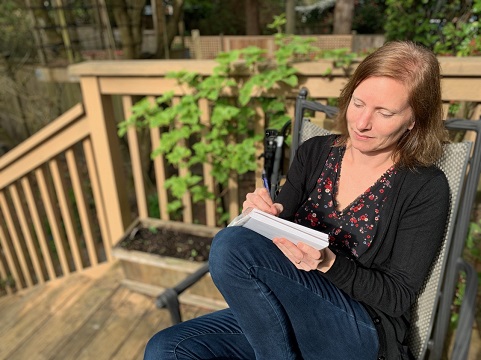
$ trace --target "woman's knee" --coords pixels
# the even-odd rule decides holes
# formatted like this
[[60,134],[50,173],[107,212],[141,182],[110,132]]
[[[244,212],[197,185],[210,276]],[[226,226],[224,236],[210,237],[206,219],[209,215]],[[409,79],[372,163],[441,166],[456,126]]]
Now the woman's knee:
[[239,240],[239,227],[227,227],[218,232],[213,239],[210,251],[209,258],[209,269],[212,276],[216,275],[219,270],[220,274],[224,270],[221,270],[229,260],[233,253],[237,240]]
[[221,245],[225,246],[225,244],[231,243],[233,239],[239,235],[236,234],[240,231],[238,230],[242,227],[232,226],[234,227],[228,227],[224,228],[221,230],[214,236],[212,244],[211,252],[216,249]]
[[224,263],[226,258],[230,257],[238,251],[245,237],[245,229],[241,227],[227,227],[218,232],[214,238],[212,244],[209,256],[209,262],[211,266],[220,263]]
[[169,349],[169,342],[165,330],[156,334],[150,339],[146,345],[144,353],[144,360],[164,359],[168,360],[170,359],[174,359],[174,349],[173,349],[175,345],[172,345],[172,349]]
[[231,270],[248,266],[253,260],[254,254],[259,251],[258,247],[261,245],[258,238],[260,235],[246,228],[236,226],[223,229],[214,237],[211,248],[209,258],[209,269],[213,277],[225,276]]

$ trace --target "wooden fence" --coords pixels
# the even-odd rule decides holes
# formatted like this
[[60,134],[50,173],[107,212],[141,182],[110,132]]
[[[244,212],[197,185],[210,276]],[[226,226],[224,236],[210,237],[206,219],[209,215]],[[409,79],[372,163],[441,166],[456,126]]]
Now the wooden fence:
[[[155,128],[141,133],[132,128],[124,139],[117,136],[117,124],[130,115],[132,106],[139,98],[146,97],[152,100],[168,91],[173,91],[178,102],[185,92],[174,80],[164,77],[168,72],[187,69],[209,76],[216,65],[214,61],[179,60],[173,61],[146,60],[142,61],[93,61],[70,66],[70,76],[78,78],[81,86],[83,102],[71,109],[16,148],[0,158],[0,290],[2,295],[58,278],[111,259],[110,250],[134,218],[151,216],[152,203],[158,204],[160,219],[169,220],[167,204],[171,197],[164,187],[165,179],[178,170],[170,168],[161,156],[150,161],[149,153],[159,143],[160,131]],[[442,58],[443,80],[443,98],[447,109],[454,101],[470,102],[470,117],[477,120],[481,114],[481,58]],[[298,64],[299,88],[277,90],[288,95],[288,113],[292,116],[294,112],[294,101],[300,86],[306,86],[310,91],[310,96],[321,101],[336,97],[346,81],[344,72],[336,69],[329,78],[323,75],[331,65],[328,61]],[[215,202],[207,200],[200,208],[192,203],[191,195],[186,193],[183,199],[183,218],[178,221],[189,223],[201,222],[213,227],[216,222]],[[229,209],[231,218],[237,215],[243,199],[239,178],[233,175],[229,184]],[[202,169],[204,184],[209,187],[214,186],[215,180],[209,173],[209,165],[205,164]],[[255,110],[259,116],[254,129],[262,134],[266,124],[260,107]],[[252,189],[262,167],[263,161],[259,160],[258,169],[243,187]],[[210,122],[210,114],[205,110],[203,121]],[[257,146],[258,153],[262,153],[262,143]],[[204,102],[203,107],[208,110],[208,104]]]

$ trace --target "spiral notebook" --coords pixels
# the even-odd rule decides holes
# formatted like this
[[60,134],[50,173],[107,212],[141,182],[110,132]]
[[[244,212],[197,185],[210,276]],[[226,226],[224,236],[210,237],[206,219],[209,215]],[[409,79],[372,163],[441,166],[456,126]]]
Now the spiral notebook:
[[328,235],[313,229],[272,215],[257,209],[253,209],[243,213],[234,219],[228,226],[242,226],[252,230],[272,240],[274,238],[285,238],[296,244],[302,242],[319,250],[329,246]]

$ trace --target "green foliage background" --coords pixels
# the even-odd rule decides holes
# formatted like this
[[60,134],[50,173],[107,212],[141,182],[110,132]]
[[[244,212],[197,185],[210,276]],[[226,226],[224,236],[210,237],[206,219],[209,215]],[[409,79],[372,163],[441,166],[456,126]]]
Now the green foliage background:
[[440,6],[440,2],[436,0],[424,0],[420,1],[410,0],[399,1],[395,0],[386,0],[386,13],[385,34],[387,40],[411,40],[429,47],[436,53],[440,55],[470,56],[481,55],[481,32],[480,28],[481,0],[475,0],[471,3],[460,0],[449,1]]
[[[136,103],[132,110],[132,116],[119,125],[119,135],[123,136],[130,126],[143,127],[158,127],[166,129],[161,136],[160,146],[152,152],[152,157],[164,155],[169,163],[178,168],[185,167],[190,169],[197,164],[208,163],[212,165],[212,175],[218,183],[217,195],[225,189],[232,172],[243,174],[256,169],[256,144],[262,140],[263,134],[254,133],[255,102],[259,101],[270,128],[279,128],[291,119],[287,115],[285,99],[283,96],[269,96],[269,91],[280,86],[287,89],[296,86],[298,81],[293,64],[297,61],[312,57],[320,53],[318,49],[310,45],[313,40],[282,34],[282,27],[285,23],[285,16],[279,16],[268,26],[276,31],[275,40],[278,47],[273,59],[268,57],[266,51],[257,47],[253,47],[221,53],[216,60],[218,64],[210,76],[203,77],[196,73],[187,71],[172,72],[167,76],[176,80],[187,91],[177,104],[172,104],[173,92],[169,92],[157,98],[153,106],[146,98]],[[174,175],[164,183],[176,200],[169,203],[169,212],[174,213],[181,211],[182,207],[181,199],[188,190],[191,194],[194,202],[215,198],[218,202],[220,215],[219,224],[225,222],[229,216],[223,205],[222,200],[203,185],[202,177],[189,171],[187,176]],[[202,112],[199,105],[201,100],[208,101],[212,118],[209,124],[201,122]],[[234,96],[225,97],[226,91]],[[240,62],[243,68],[237,68]],[[246,74],[240,77],[239,72]]]
[[1,55],[13,58],[22,59],[25,61],[36,57],[36,48],[31,33],[30,24],[24,10],[23,4],[15,0],[2,0],[0,4],[0,51]]

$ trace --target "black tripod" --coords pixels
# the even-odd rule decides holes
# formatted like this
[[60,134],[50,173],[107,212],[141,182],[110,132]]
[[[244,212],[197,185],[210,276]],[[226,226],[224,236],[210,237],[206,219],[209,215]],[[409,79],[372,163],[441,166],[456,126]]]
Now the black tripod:
[[264,165],[263,174],[268,180],[271,198],[275,199],[279,189],[281,180],[284,176],[282,166],[284,159],[284,149],[285,141],[289,128],[291,125],[291,121],[287,121],[280,131],[275,129],[267,129],[265,133],[264,144]]

